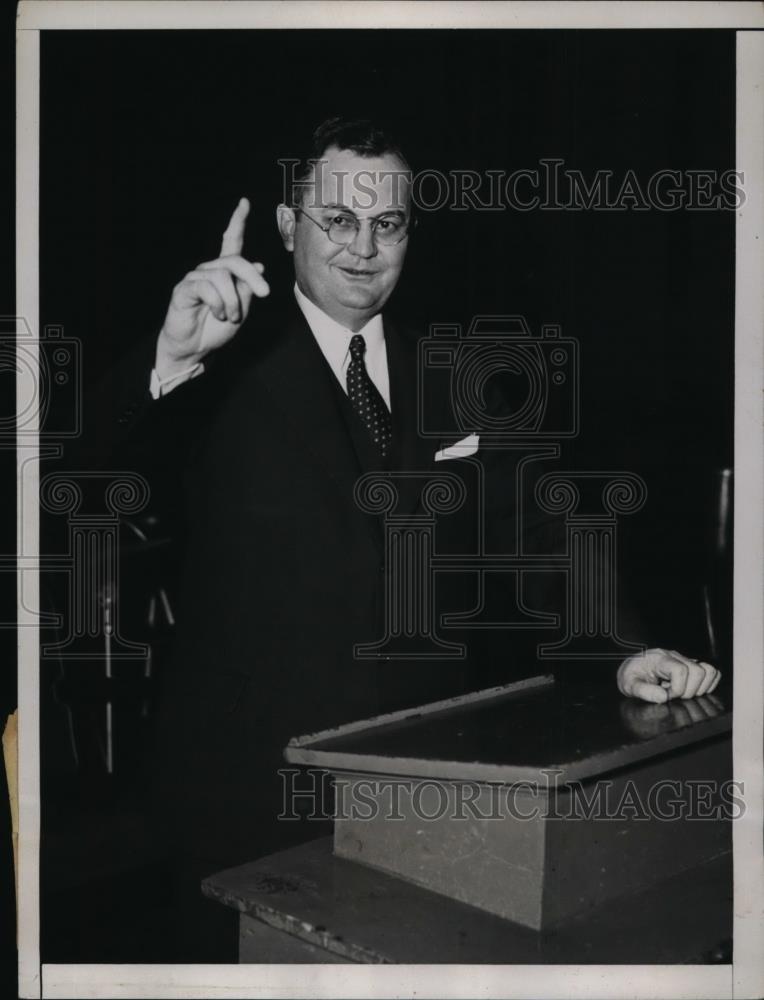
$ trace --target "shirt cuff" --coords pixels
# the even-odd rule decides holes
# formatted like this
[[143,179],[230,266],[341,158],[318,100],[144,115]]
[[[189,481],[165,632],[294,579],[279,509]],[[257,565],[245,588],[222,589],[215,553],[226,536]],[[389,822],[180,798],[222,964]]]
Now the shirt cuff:
[[200,361],[187,369],[174,375],[163,378],[159,378],[155,369],[152,369],[150,380],[149,391],[154,400],[166,395],[179,385],[202,374],[205,371],[203,362]]

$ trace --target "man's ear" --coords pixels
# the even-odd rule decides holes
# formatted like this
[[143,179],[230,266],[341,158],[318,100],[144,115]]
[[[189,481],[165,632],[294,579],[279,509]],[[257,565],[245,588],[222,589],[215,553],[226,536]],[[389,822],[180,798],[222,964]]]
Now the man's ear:
[[296,222],[295,211],[291,208],[284,204],[279,204],[276,211],[278,228],[284,245],[287,250],[291,252],[294,250],[294,230]]

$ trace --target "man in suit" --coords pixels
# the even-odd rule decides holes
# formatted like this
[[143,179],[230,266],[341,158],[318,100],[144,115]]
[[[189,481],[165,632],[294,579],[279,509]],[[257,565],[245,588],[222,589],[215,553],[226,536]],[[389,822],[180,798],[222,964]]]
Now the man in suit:
[[[134,395],[120,410],[121,431],[143,450],[177,462],[186,511],[186,563],[183,571],[174,664],[166,679],[159,716],[158,800],[192,894],[205,873],[243,862],[321,830],[277,822],[282,790],[278,775],[283,747],[291,736],[479,686],[464,665],[405,663],[354,658],[354,644],[379,638],[382,629],[386,571],[380,522],[356,504],[353,486],[366,471],[432,472],[436,447],[417,432],[417,337],[391,323],[382,312],[401,274],[412,229],[410,168],[400,148],[373,124],[334,119],[316,129],[312,155],[290,201],[277,206],[277,223],[285,249],[293,255],[296,282],[288,301],[273,305],[263,265],[241,256],[250,203],[241,199],[223,236],[220,256],[193,269],[176,285],[155,348],[151,374],[141,361],[125,384]],[[623,694],[657,702],[709,693],[719,681],[718,671],[672,651],[654,650],[621,664],[616,679]],[[233,955],[215,950],[208,934],[193,937],[187,926],[183,931],[192,961]],[[413,476],[401,499],[404,510],[415,511],[422,482]]]

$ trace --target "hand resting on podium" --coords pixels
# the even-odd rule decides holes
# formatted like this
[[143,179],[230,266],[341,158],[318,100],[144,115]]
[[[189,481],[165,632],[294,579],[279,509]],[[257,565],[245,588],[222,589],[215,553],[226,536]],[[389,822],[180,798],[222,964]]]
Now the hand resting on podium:
[[672,699],[690,699],[709,694],[716,688],[721,677],[721,672],[709,664],[692,659],[672,650],[653,648],[640,655],[629,657],[621,663],[617,673],[617,682],[620,692],[627,696],[655,703],[664,703]]

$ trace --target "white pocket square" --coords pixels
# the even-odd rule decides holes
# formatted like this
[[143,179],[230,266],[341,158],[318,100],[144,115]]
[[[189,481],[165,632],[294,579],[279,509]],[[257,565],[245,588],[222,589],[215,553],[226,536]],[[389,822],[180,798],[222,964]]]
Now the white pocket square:
[[479,435],[473,433],[454,444],[440,450],[434,456],[434,461],[441,461],[456,458],[462,458],[467,457],[473,454],[478,450],[479,442]]

